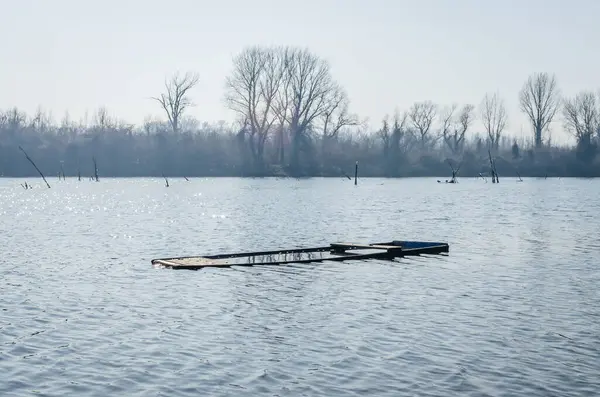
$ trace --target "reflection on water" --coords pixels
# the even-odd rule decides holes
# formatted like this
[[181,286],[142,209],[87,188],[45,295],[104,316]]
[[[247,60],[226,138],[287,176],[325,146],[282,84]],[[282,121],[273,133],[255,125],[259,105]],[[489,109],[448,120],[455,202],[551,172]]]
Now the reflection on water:
[[330,258],[336,256],[327,251],[322,252],[308,252],[286,253],[280,254],[258,255],[253,255],[248,257],[234,258],[230,258],[226,259],[228,263],[243,263],[252,264],[263,263],[265,264],[270,263],[295,262],[309,260],[322,260],[326,258]]
[[[600,334],[597,330],[600,316],[600,271],[597,265],[598,196],[600,184],[592,180],[526,180],[520,184],[505,178],[497,185],[463,179],[456,185],[437,184],[434,179],[381,180],[364,178],[357,186],[340,179],[277,180],[271,179],[193,179],[188,182],[172,180],[167,190],[160,178],[55,182],[50,189],[22,190],[20,180],[0,179],[0,396],[125,395],[213,396],[298,395],[324,396],[361,395],[491,395],[566,396],[593,395],[600,387]],[[321,246],[340,241],[368,242],[402,240],[449,241],[450,255],[402,258],[391,261],[355,261],[206,269],[200,272],[153,269],[149,260],[157,258]],[[306,260],[308,254],[252,258],[256,261]],[[309,254],[326,260],[329,251]]]

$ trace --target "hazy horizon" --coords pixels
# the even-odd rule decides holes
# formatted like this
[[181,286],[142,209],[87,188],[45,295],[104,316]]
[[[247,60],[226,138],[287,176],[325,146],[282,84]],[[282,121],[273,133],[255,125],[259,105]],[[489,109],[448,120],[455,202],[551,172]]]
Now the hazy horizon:
[[[203,121],[233,120],[233,115],[223,103],[224,82],[231,69],[231,58],[246,46],[279,44],[307,47],[330,63],[333,75],[348,91],[353,112],[368,118],[372,128],[378,128],[384,115],[407,109],[414,101],[430,100],[440,105],[471,103],[478,106],[486,92],[498,92],[506,103],[510,119],[505,134],[530,137],[531,129],[518,107],[518,92],[529,75],[535,72],[555,73],[562,94],[572,96],[583,89],[600,89],[600,58],[594,47],[600,37],[600,29],[594,25],[594,17],[600,14],[600,3],[584,0],[565,2],[554,0],[479,2],[474,0],[372,1],[308,1],[292,5],[260,0],[250,3],[234,0],[219,3],[185,0],[175,0],[168,4],[154,0],[110,0],[97,4],[63,0],[49,1],[24,0],[5,4],[0,20],[0,34],[11,39],[5,41],[5,60],[0,78],[0,108],[17,107],[31,114],[40,107],[48,111],[59,121],[67,111],[76,121],[104,106],[112,116],[139,124],[148,116],[164,117],[158,104],[149,98],[162,92],[165,78],[176,72],[196,71],[201,79],[191,94],[196,105],[186,113]],[[558,119],[551,128],[553,141],[567,140]],[[478,121],[472,131],[481,129]]]

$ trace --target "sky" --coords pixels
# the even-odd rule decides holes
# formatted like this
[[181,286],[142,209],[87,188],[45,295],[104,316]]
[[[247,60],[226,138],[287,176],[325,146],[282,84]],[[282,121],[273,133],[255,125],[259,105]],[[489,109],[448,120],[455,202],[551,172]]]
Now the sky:
[[[225,77],[231,72],[232,58],[247,46],[280,44],[306,47],[330,63],[333,76],[347,91],[351,101],[351,109],[377,128],[385,115],[408,109],[416,101],[430,100],[441,105],[472,103],[478,106],[486,92],[497,92],[505,101],[509,113],[508,134],[530,137],[532,130],[519,110],[518,92],[529,75],[536,72],[555,73],[562,94],[570,96],[582,90],[600,90],[600,23],[600,1],[588,0],[419,0],[309,0],[288,2],[271,0],[168,0],[106,0],[99,2],[80,0],[4,0],[0,17],[2,59],[0,63],[0,109],[17,107],[31,114],[41,107],[60,120],[68,110],[71,119],[78,120],[104,106],[113,117],[140,124],[146,116],[163,117],[159,105],[150,98],[162,93],[165,79],[177,72],[195,71],[201,79],[191,94],[195,105],[188,113],[203,121],[234,120],[223,101]],[[553,141],[566,140],[567,136],[558,120],[552,127]]]

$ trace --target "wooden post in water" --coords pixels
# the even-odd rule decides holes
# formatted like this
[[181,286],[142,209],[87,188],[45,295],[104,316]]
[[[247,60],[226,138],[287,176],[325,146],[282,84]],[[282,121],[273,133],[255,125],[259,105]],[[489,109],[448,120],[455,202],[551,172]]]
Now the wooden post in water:
[[97,164],[96,159],[95,157],[92,157],[93,162],[94,166],[94,177],[96,182],[98,182],[99,181],[98,172]]
[[19,146],[19,148],[24,154],[27,159],[34,167],[38,172],[49,189],[50,187],[50,186],[45,177],[38,167],[21,146]]
[[358,167],[358,161],[356,161],[355,166],[354,184],[355,185],[357,185]]

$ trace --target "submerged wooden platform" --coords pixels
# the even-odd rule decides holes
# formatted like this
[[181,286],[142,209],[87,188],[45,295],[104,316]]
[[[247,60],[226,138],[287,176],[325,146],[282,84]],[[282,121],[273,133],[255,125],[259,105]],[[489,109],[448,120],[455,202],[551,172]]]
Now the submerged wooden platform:
[[344,243],[333,243],[327,246],[256,252],[237,253],[156,259],[151,260],[153,266],[161,268],[197,270],[208,267],[220,267],[266,265],[275,265],[305,263],[329,261],[338,261],[377,259],[390,260],[400,257],[425,254],[438,254],[449,252],[449,247],[448,243],[434,242],[404,241],[395,240],[391,242],[368,244]]

